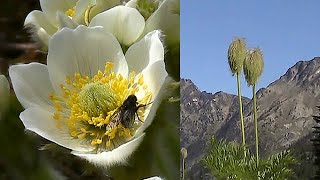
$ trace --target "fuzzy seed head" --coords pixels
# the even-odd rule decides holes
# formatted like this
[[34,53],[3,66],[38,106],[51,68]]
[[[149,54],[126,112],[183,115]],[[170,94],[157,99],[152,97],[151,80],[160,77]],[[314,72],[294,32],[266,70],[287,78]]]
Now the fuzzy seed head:
[[229,66],[234,76],[235,73],[240,74],[242,69],[244,58],[245,60],[246,54],[246,44],[244,39],[242,38],[235,38],[230,45],[228,51],[228,60]]
[[247,52],[247,55],[245,59],[243,67],[244,71],[245,78],[249,86],[255,85],[260,77],[263,71],[264,65],[263,59],[263,55],[261,49],[257,48],[255,48]]
[[187,149],[183,147],[182,149],[181,147],[181,152],[183,159],[186,159],[187,157]]

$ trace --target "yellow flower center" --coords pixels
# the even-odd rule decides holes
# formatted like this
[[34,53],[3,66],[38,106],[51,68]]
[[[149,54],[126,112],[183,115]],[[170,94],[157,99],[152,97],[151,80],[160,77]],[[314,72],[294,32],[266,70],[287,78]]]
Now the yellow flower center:
[[[68,126],[69,132],[72,137],[83,139],[90,144],[100,150],[111,150],[130,140],[134,134],[138,127],[140,127],[145,118],[144,115],[148,107],[142,106],[150,103],[152,97],[152,93],[148,91],[148,86],[144,84],[143,75],[136,76],[133,70],[127,79],[120,74],[116,75],[112,70],[114,65],[108,61],[103,72],[99,70],[91,79],[86,75],[82,75],[76,72],[73,77],[66,76],[65,84],[61,84],[62,95],[50,94],[50,100],[54,103],[55,111],[53,117],[56,121],[58,129],[64,125]],[[130,95],[134,95],[138,92],[144,96],[138,100],[136,106],[132,107],[130,112],[132,116],[125,116],[134,122],[132,126],[127,127],[121,123],[124,112],[123,104]]]

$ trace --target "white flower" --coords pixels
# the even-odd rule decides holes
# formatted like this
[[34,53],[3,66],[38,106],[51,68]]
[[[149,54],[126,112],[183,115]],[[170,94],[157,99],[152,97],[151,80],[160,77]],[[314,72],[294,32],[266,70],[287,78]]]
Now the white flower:
[[[142,37],[149,32],[153,30],[159,29],[163,31],[165,36],[166,36],[166,43],[169,45],[176,45],[180,43],[180,0],[161,0],[158,6],[158,8],[147,17],[146,25],[143,33],[141,37]],[[125,5],[129,7],[138,8],[139,10],[138,3],[140,1],[145,1],[146,3],[150,3],[155,5],[159,1],[145,0],[131,0]]]
[[0,75],[0,118],[2,114],[5,111],[9,105],[8,102],[9,102],[10,92],[10,86],[8,81],[4,75]]
[[[150,32],[140,41],[132,45],[124,55],[119,43],[112,34],[104,32],[101,27],[89,28],[81,25],[75,29],[64,28],[55,34],[50,41],[47,61],[47,65],[32,63],[24,65],[14,65],[9,68],[9,73],[16,96],[25,109],[19,116],[27,130],[32,131],[47,139],[72,150],[72,154],[88,160],[96,165],[107,166],[125,161],[139,145],[145,135],[144,131],[151,123],[158,107],[163,97],[163,92],[160,88],[165,88],[165,80],[167,76],[164,61],[164,49],[159,37],[159,31]],[[129,95],[136,95],[138,107],[137,113],[123,123],[116,120],[115,115],[119,115],[119,109],[127,99]],[[136,120],[132,124],[128,123],[130,119]]]
[[110,32],[111,33],[117,38],[120,43],[124,45],[129,46],[135,42],[140,36],[144,30],[145,26],[145,21],[143,16],[135,9],[130,7],[122,6],[117,6],[113,8],[112,8],[97,15],[92,19],[89,25],[91,27],[98,26],[102,26],[106,32]]
[[159,4],[159,8],[149,16],[145,22],[145,19],[136,8],[137,0],[126,3],[126,6],[117,6],[101,13],[95,16],[90,22],[89,26],[103,26],[106,31],[112,33],[118,39],[121,44],[128,46],[145,36],[148,33],[154,30],[159,29],[164,32],[166,43],[169,45],[179,45],[180,41],[180,0],[165,0]]
[[47,46],[52,35],[60,29],[64,27],[75,28],[80,24],[85,24],[89,22],[95,15],[105,10],[120,4],[120,0],[58,0],[40,0],[40,4],[42,11],[36,10],[29,13],[26,18],[24,24],[27,26],[31,26],[33,37],[39,42],[46,47]]

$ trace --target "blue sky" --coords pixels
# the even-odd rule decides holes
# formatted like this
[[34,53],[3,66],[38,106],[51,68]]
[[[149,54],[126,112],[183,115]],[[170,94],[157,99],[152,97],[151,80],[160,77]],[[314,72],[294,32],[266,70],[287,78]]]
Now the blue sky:
[[[237,94],[236,83],[236,78],[231,75],[227,61],[227,50],[229,45],[234,37],[245,37],[248,48],[259,47],[263,50],[265,67],[257,88],[265,87],[272,82],[276,80],[298,61],[303,60],[310,60],[315,57],[320,55],[320,16],[319,14],[320,0],[309,0],[305,1],[301,0],[270,0],[266,1],[250,0],[237,1],[227,0],[204,0],[200,1],[194,0],[181,0],[181,57],[180,61],[181,71],[181,77],[190,79],[198,86],[200,90],[214,93],[220,91],[222,91],[233,94]],[[247,87],[244,77],[241,79],[243,95],[252,98],[252,89]]]

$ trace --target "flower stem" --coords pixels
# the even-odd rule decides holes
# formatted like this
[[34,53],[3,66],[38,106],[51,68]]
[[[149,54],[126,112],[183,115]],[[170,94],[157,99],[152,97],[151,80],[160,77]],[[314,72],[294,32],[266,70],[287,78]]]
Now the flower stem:
[[258,130],[257,115],[256,98],[255,87],[255,83],[253,86],[253,104],[254,116],[255,132],[256,149],[256,157],[257,165],[258,167],[259,156],[259,152],[258,137]]
[[240,73],[237,73],[237,81],[238,95],[239,103],[240,115],[241,127],[242,139],[242,143],[244,147],[244,157],[246,157],[246,149],[245,144],[246,146],[245,137],[244,121],[243,119],[242,104],[241,88],[240,85]]
[[182,158],[182,180],[186,179],[185,178],[185,160],[186,159]]

